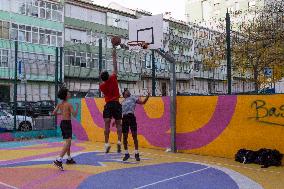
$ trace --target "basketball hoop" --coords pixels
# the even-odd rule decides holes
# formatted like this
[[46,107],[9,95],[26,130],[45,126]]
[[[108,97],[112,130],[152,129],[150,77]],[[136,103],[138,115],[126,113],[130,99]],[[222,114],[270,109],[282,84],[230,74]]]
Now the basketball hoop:
[[126,44],[129,46],[133,48],[134,49],[140,49],[140,48],[144,49],[148,49],[149,43],[147,43],[144,41],[130,41]]

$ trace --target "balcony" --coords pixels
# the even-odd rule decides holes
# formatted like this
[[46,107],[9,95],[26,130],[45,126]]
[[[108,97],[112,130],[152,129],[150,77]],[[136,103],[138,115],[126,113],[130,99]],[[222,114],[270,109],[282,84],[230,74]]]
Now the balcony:
[[147,68],[143,68],[142,70],[141,77],[152,77],[152,70],[149,68],[145,69]]
[[82,67],[77,67],[73,66],[65,65],[65,68],[64,73],[65,77],[73,77],[77,78],[94,79],[98,79],[99,77],[99,73],[98,69],[93,69]]
[[192,77],[197,78],[203,79],[214,80],[226,80],[226,74],[221,72],[214,73],[211,71],[195,71],[191,74],[195,75]]
[[137,81],[141,80],[141,75],[139,73],[127,72],[119,72],[118,75],[118,80],[121,81]]
[[166,79],[170,79],[170,73],[166,71],[162,70],[161,71],[157,71],[156,73],[156,77],[158,78],[162,78],[161,79],[163,78]]
[[[45,70],[40,70],[42,71],[37,70],[36,72],[28,73],[26,75],[26,80],[31,81],[39,81],[54,82],[55,80],[54,72],[48,72]],[[10,79],[8,80],[14,79],[14,72],[15,72],[14,68],[10,68],[6,67],[8,68],[0,68],[0,78],[3,79]],[[19,74],[18,77],[19,79]]]
[[193,44],[193,40],[190,38],[185,38],[181,37],[171,34],[166,34],[164,38],[164,40],[169,41],[170,41],[171,44],[176,44],[186,46],[191,46]]
[[176,79],[179,80],[189,80],[190,78],[190,74],[189,73],[181,72],[180,73],[176,73]]

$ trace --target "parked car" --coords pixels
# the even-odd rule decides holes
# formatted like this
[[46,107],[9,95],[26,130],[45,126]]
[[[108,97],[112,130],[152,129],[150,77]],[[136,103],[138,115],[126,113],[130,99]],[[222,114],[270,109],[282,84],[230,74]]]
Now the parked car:
[[[19,115],[27,116],[35,118],[39,116],[39,113],[37,109],[33,106],[31,102],[19,101],[17,103],[17,109],[16,114]],[[12,102],[11,101],[10,105],[12,109],[13,111],[14,109],[14,103]]]
[[51,114],[52,112],[55,108],[55,102],[50,100],[45,100],[47,101],[39,101],[37,104],[39,112],[40,112],[39,115],[44,116],[52,115]]
[[12,110],[9,104],[4,102],[0,102],[0,110],[3,110],[7,111],[11,113],[12,111]]
[[40,114],[39,102],[29,102],[31,105],[33,109],[35,115],[37,116],[41,115]]
[[[3,130],[13,130],[14,128],[14,116],[6,111],[2,110],[0,110],[0,129]],[[22,116],[16,116],[16,121],[17,119],[16,129],[20,131],[29,131],[33,130],[34,124],[34,122],[32,118],[27,116],[28,117]]]

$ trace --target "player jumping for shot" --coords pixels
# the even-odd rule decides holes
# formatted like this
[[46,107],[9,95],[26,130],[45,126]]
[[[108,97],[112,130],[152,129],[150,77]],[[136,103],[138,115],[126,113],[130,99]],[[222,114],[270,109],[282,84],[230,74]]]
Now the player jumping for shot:
[[113,47],[113,51],[112,55],[113,59],[113,72],[111,76],[107,71],[102,72],[100,76],[100,77],[103,82],[99,85],[100,90],[104,95],[106,103],[104,107],[103,116],[105,124],[105,129],[104,133],[105,137],[105,152],[109,154],[111,147],[109,143],[109,139],[111,120],[112,118],[115,119],[116,126],[117,130],[118,139],[117,148],[117,152],[120,153],[121,151],[121,146],[122,130],[121,126],[122,112],[122,107],[119,101],[120,96],[117,78],[117,62],[116,47],[121,43],[120,38],[116,37],[114,37],[112,41]]

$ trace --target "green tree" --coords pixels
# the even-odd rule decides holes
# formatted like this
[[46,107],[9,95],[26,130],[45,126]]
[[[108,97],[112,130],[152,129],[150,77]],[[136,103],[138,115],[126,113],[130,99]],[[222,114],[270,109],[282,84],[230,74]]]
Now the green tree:
[[[248,74],[252,76],[251,78],[255,84],[255,91],[257,92],[262,88],[283,78],[284,72],[284,19],[283,8],[284,2],[276,1],[264,7],[257,8],[243,12],[241,15],[233,16],[231,17],[232,23],[232,31],[231,46],[233,69],[234,74],[239,73],[242,75]],[[205,67],[211,68],[218,67],[225,59],[226,46],[225,25],[221,21],[214,39],[207,46],[202,49],[203,55],[203,60]],[[264,71],[267,67],[273,70],[273,75],[269,78],[264,75]]]

